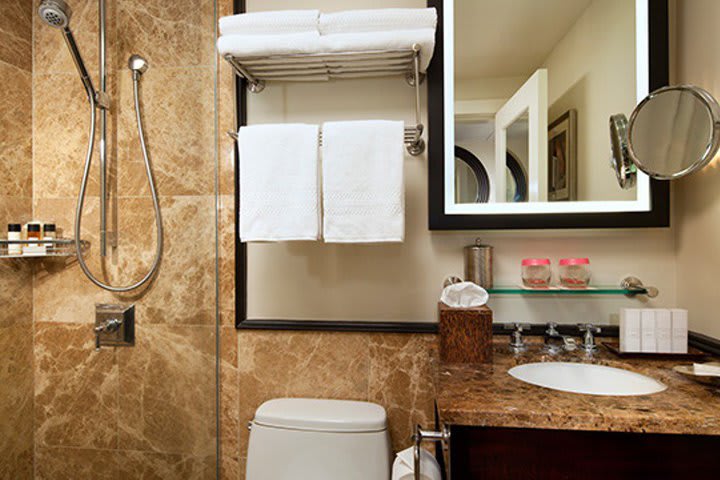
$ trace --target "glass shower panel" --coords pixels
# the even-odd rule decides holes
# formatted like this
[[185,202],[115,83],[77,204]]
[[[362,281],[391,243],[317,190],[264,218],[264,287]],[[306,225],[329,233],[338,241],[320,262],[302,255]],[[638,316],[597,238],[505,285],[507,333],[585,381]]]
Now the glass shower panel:
[[[126,294],[114,294],[98,288],[84,276],[75,258],[0,260],[0,478],[25,479],[216,479],[218,474],[217,396],[216,167],[216,1],[212,0],[106,0],[107,89],[110,99],[107,130],[108,184],[108,256],[100,258],[100,177],[97,152],[93,160],[82,223],[82,238],[91,244],[84,256],[94,275],[114,285],[134,282],[148,270],[155,253],[155,228],[152,204],[135,121],[132,77],[127,61],[132,54],[142,55],[150,64],[141,81],[141,105],[148,150],[156,181],[165,233],[163,257],[157,275],[148,286]],[[88,139],[90,107],[61,30],[47,25],[38,15],[39,0],[0,0],[0,80],[5,87],[0,103],[0,161],[0,228],[33,220],[56,223],[59,236],[72,238],[75,209]],[[99,86],[99,0],[68,0],[70,25],[94,85]],[[95,349],[95,304],[135,304],[135,345]]]

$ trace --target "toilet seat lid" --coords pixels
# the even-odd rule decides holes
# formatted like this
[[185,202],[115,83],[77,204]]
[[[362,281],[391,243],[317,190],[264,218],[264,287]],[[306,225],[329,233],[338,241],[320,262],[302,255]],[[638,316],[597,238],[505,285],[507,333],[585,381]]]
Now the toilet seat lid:
[[387,416],[384,408],[374,403],[355,401],[296,398],[282,398],[267,401],[258,408],[255,414],[254,423],[265,426],[313,431],[332,432],[349,432],[356,433],[385,431],[387,426]]

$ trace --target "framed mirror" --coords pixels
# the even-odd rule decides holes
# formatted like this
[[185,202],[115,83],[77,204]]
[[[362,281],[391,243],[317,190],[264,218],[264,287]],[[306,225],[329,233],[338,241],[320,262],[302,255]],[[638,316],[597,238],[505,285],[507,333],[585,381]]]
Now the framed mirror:
[[[638,171],[633,183],[621,186],[611,164],[611,138],[608,131],[609,118],[618,113],[629,114],[648,93],[668,84],[668,0],[437,0],[429,0],[428,5],[438,9],[439,25],[435,57],[428,72],[429,118],[429,220],[430,230],[481,229],[666,227],[669,223],[669,185]],[[507,159],[513,157],[514,171]]]

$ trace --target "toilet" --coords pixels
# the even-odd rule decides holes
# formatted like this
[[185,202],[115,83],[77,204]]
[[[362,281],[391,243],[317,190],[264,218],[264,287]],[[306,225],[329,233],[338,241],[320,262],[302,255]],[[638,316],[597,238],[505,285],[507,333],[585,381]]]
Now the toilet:
[[383,407],[374,403],[354,401],[294,398],[283,398],[266,401],[258,408],[250,425],[250,437],[247,457],[246,480],[390,480],[392,451],[387,426],[387,416]]

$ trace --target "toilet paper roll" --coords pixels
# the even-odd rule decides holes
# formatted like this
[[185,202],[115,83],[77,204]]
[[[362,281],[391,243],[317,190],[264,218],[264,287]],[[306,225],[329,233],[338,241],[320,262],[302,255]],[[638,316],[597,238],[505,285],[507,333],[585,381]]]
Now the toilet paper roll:
[[[393,465],[392,474],[392,480],[414,480],[413,455],[412,447],[398,453]],[[435,458],[428,452],[424,449],[421,449],[421,480],[441,480],[442,478],[440,467]]]

